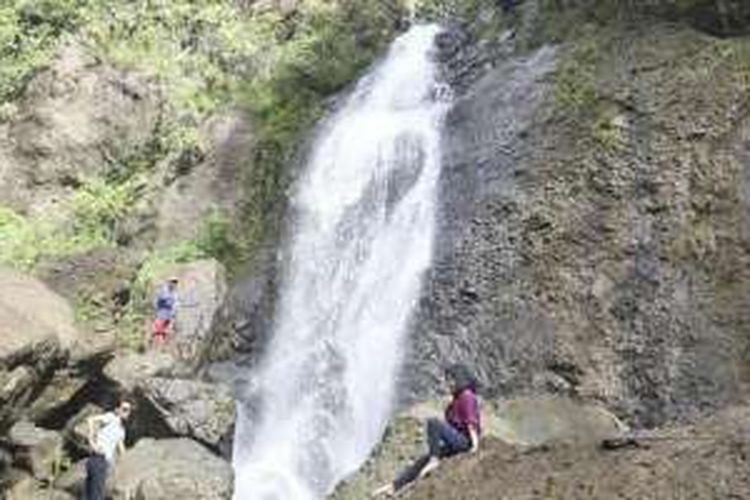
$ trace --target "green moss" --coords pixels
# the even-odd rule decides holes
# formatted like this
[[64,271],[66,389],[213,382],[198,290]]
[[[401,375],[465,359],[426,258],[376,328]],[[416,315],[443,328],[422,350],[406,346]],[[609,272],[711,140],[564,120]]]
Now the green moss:
[[0,206],[0,263],[14,267],[28,269],[36,263],[44,241],[42,235],[46,231],[31,224],[24,218],[9,208]]
[[56,257],[84,252],[107,243],[99,238],[99,233],[93,233],[81,232],[57,221],[44,217],[30,219],[22,216],[11,209],[0,205],[0,264],[25,270],[32,270],[44,257]]
[[621,150],[626,144],[626,139],[622,124],[618,123],[617,109],[611,108],[609,109],[600,109],[597,113],[597,117],[592,127],[592,135],[594,139],[600,146],[606,150],[614,152]]
[[51,216],[24,217],[11,209],[0,205],[0,263],[25,270],[31,270],[44,258],[59,257],[86,252],[95,248],[116,246],[116,226],[127,214],[138,198],[138,192],[144,185],[144,180],[139,177],[134,177],[124,182],[106,182],[100,179],[95,179],[84,183],[75,193],[69,202],[58,208],[55,218]]
[[[233,268],[250,259],[255,249],[277,228],[287,181],[288,164],[302,135],[322,114],[324,99],[346,86],[376,57],[393,33],[402,4],[401,0],[372,2],[366,0],[302,1],[292,16],[284,16],[274,9],[244,8],[234,2],[207,0],[175,0],[170,2],[79,0],[16,0],[0,9],[0,99],[2,120],[13,116],[13,104],[6,101],[19,93],[29,76],[47,62],[61,40],[71,35],[90,47],[102,60],[124,69],[135,70],[161,84],[166,101],[158,136],[143,150],[115,160],[122,167],[113,179],[91,179],[75,194],[73,202],[74,221],[62,238],[63,242],[75,241],[74,248],[112,243],[117,222],[126,216],[138,197],[138,187],[151,181],[148,176],[160,160],[179,157],[183,151],[201,150],[198,129],[209,115],[227,107],[245,107],[255,120],[256,152],[243,180],[247,194],[240,223],[229,225],[214,218],[209,231],[212,249],[204,251],[218,256]],[[6,249],[0,259],[23,262],[24,267],[32,266],[39,256],[28,247],[42,235],[50,233],[49,227],[29,229],[42,221],[5,223],[5,232],[14,231],[13,255]],[[242,233],[240,238],[223,238],[230,233]],[[135,172],[144,176],[132,181]]]
[[600,52],[596,38],[592,35],[573,43],[572,48],[564,57],[557,69],[554,82],[554,94],[557,105],[565,111],[577,113],[593,108],[598,98],[596,71],[600,56]]
[[96,244],[102,245],[115,244],[115,232],[117,224],[125,217],[138,198],[138,191],[146,186],[146,179],[135,177],[121,183],[107,182],[101,179],[95,179],[87,182],[80,188],[76,192],[72,199],[73,219],[73,226],[72,231],[73,237]]

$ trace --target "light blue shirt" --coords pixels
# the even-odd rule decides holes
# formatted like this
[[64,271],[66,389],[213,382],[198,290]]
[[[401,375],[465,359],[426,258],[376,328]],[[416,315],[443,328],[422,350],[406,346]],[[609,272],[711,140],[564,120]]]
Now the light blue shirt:
[[121,420],[114,412],[109,412],[103,415],[103,424],[96,436],[96,443],[98,451],[104,455],[108,462],[113,463],[115,454],[117,447],[125,438],[125,430]]

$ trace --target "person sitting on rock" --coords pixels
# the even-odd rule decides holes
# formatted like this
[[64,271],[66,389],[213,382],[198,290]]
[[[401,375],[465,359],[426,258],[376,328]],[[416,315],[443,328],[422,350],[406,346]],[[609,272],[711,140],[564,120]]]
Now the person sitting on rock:
[[115,411],[90,417],[87,421],[88,425],[88,440],[92,452],[86,463],[86,477],[84,491],[86,500],[105,500],[105,489],[108,470],[114,463],[116,455],[124,453],[125,428],[124,424],[132,412],[132,404],[126,400],[119,400]]
[[176,277],[171,277],[159,290],[154,300],[155,316],[152,326],[152,339],[154,344],[161,345],[165,343],[168,335],[172,329],[176,313],[177,303],[177,287],[180,280]]
[[478,448],[481,431],[481,419],[479,405],[476,393],[477,387],[476,380],[465,365],[455,364],[445,370],[446,380],[451,388],[452,400],[445,410],[445,421],[434,418],[427,420],[426,433],[429,451],[399,475],[394,481],[375,490],[372,496],[392,495],[405,486],[425,476],[438,467],[441,459],[467,452],[475,452]]

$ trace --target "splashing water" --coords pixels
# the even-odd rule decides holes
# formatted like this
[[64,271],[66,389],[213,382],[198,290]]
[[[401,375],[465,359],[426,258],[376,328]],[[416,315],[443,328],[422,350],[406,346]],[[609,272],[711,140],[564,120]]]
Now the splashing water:
[[299,181],[292,203],[295,214],[274,335],[265,358],[255,377],[258,392],[246,398],[259,400],[259,411],[251,413],[240,403],[235,445],[235,500],[306,500],[324,497],[338,481],[358,468],[382,435],[392,408],[395,384],[410,314],[419,295],[422,274],[430,265],[435,221],[437,183],[440,171],[440,127],[448,105],[445,89],[437,81],[437,68],[430,56],[438,27],[416,26],[395,41],[386,59],[361,81],[342,109],[322,128],[303,177]]

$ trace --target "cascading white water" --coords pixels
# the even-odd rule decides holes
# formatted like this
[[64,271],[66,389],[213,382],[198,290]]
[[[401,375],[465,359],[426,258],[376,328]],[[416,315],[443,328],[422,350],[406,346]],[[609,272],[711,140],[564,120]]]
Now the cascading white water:
[[436,193],[440,167],[440,126],[448,105],[437,79],[436,66],[430,55],[438,29],[434,26],[416,26],[395,41],[386,59],[361,81],[342,109],[323,127],[292,201],[295,217],[274,335],[263,363],[255,377],[259,410],[251,415],[240,404],[235,443],[235,500],[304,500],[324,497],[341,479],[359,467],[383,433],[391,409],[409,316],[419,295],[421,276],[430,264],[435,223]]

